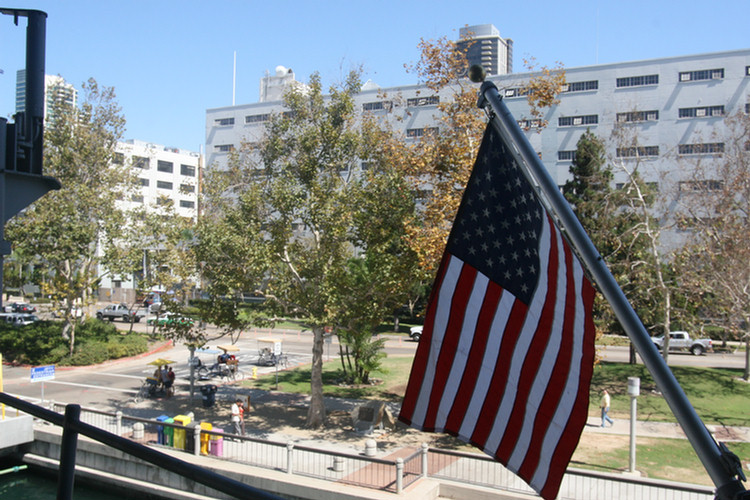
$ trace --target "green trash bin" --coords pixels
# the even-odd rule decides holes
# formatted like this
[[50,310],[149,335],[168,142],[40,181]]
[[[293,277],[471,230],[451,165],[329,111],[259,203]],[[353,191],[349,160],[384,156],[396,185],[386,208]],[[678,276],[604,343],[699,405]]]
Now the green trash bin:
[[[169,426],[164,426],[163,435],[164,440],[163,444],[167,446],[174,446],[174,428]],[[170,424],[174,423],[174,418],[168,418],[163,422]]]

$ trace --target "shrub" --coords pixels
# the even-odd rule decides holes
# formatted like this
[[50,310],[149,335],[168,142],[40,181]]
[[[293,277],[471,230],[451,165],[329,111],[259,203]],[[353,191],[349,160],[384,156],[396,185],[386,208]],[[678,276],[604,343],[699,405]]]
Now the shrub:
[[69,356],[69,344],[62,336],[63,321],[42,321],[21,327],[0,323],[0,350],[5,360],[21,364],[38,365],[54,364],[79,366],[100,363],[107,360],[136,355],[146,351],[148,344],[147,339],[141,334],[133,333],[125,336],[120,334],[114,325],[94,319],[90,319],[76,326],[76,344],[73,356]]

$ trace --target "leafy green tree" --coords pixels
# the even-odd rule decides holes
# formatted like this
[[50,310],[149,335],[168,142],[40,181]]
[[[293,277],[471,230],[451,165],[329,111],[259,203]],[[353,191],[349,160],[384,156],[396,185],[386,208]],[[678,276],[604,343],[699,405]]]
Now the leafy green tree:
[[118,234],[117,229],[125,222],[116,202],[128,188],[131,178],[127,169],[111,165],[116,143],[124,129],[125,121],[116,102],[114,89],[100,86],[91,79],[83,85],[80,109],[56,101],[54,111],[56,118],[45,131],[44,173],[60,180],[63,189],[47,194],[9,222],[6,232],[8,238],[18,250],[28,255],[38,255],[51,275],[44,292],[62,298],[67,311],[63,336],[69,340],[69,348],[72,355],[75,342],[75,323],[69,311],[77,298],[87,302],[91,291],[96,288],[99,259],[98,249],[107,250]]
[[306,424],[314,429],[325,421],[322,378],[323,344],[326,327],[338,325],[346,282],[352,261],[367,250],[356,246],[366,238],[354,235],[364,185],[357,180],[362,163],[370,161],[370,150],[380,137],[376,123],[359,115],[354,104],[354,96],[360,89],[359,72],[354,71],[341,85],[333,87],[325,96],[319,75],[313,74],[306,88],[293,88],[285,96],[286,113],[272,117],[267,125],[265,139],[237,152],[226,171],[209,174],[217,182],[209,193],[206,214],[200,225],[197,258],[209,289],[213,295],[236,299],[241,292],[253,291],[265,298],[266,314],[303,316],[314,333],[311,384],[311,401]]
[[[612,167],[607,161],[605,143],[588,129],[578,140],[575,156],[570,168],[571,178],[563,187],[563,194],[571,204],[578,218],[628,299],[646,326],[653,325],[659,316],[654,311],[664,311],[655,304],[655,298],[661,296],[656,291],[654,276],[664,271],[657,254],[652,253],[653,245],[658,244],[658,236],[655,232],[656,222],[650,213],[653,197],[648,186],[641,180],[637,169],[629,169],[622,165],[628,180],[620,189],[614,189],[612,185],[614,176]],[[618,332],[623,332],[603,296],[598,295],[595,302],[594,314],[601,329]],[[631,362],[635,363],[635,352],[631,344]]]

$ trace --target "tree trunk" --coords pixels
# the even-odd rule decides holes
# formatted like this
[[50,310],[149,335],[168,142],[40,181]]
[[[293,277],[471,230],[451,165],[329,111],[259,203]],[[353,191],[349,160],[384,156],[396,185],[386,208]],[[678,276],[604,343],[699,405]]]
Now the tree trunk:
[[750,380],[750,333],[747,333],[745,337],[745,368],[743,376],[743,379],[746,381]]
[[324,424],[326,416],[326,411],[323,396],[323,386],[322,373],[324,337],[323,339],[324,328],[320,326],[314,326],[313,331],[314,337],[312,351],[311,386],[311,399],[307,417],[306,426],[313,429],[319,428]]
[[634,365],[637,363],[636,354],[636,350],[634,345],[631,341],[629,351],[629,364]]

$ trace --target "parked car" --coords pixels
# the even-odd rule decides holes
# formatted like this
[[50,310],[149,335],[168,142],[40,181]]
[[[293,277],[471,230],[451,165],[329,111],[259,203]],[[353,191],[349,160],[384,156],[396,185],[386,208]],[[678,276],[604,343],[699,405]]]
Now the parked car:
[[[669,334],[669,351],[688,351],[695,355],[701,355],[712,350],[712,339],[695,339],[691,338],[687,331],[676,331]],[[662,350],[664,342],[664,335],[651,338],[658,350]]]
[[2,313],[0,316],[0,320],[12,325],[17,326],[24,326],[40,320],[36,315],[28,313]]
[[36,312],[36,308],[29,303],[21,302],[15,302],[10,305],[11,310],[6,312],[21,313],[32,313]]
[[112,304],[107,306],[103,309],[97,310],[96,317],[101,320],[106,320],[113,321],[118,318],[121,318],[123,322],[129,323],[130,322],[140,322],[141,319],[146,316],[146,312],[142,310],[131,309],[124,303],[119,304]]
[[184,316],[169,312],[167,312],[157,317],[152,317],[147,320],[147,325],[154,325],[161,326],[175,324],[189,325],[193,325],[194,321],[192,318]]
[[410,336],[411,340],[418,342],[422,336],[423,326],[415,326],[410,329]]

